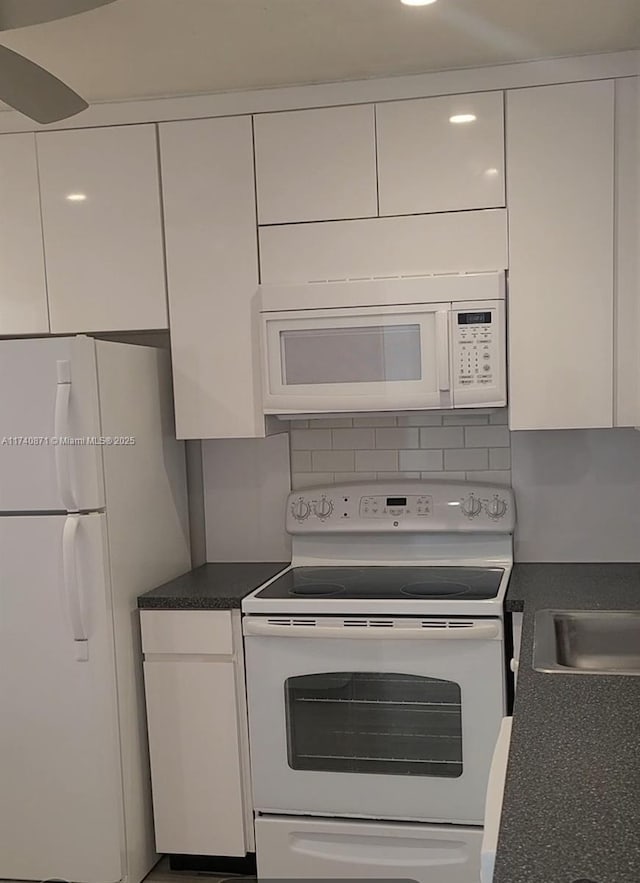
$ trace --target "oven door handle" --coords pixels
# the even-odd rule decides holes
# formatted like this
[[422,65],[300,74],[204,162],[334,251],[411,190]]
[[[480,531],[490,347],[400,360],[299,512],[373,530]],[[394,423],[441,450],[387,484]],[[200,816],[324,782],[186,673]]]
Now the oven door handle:
[[243,623],[243,632],[245,636],[260,636],[317,639],[344,639],[385,640],[493,640],[501,638],[500,621],[478,622],[468,626],[459,627],[451,626],[443,627],[421,626],[397,628],[384,626],[337,626],[291,625],[271,623],[267,620],[251,617],[245,617]]

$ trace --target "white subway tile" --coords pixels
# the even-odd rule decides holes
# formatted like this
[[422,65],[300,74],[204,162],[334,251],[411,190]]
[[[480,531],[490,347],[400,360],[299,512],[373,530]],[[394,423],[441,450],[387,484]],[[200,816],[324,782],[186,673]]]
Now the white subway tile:
[[370,472],[347,472],[336,474],[336,483],[347,483],[369,481],[376,481],[376,473],[372,471]]
[[420,472],[377,472],[377,479],[383,481],[415,480],[420,480]]
[[425,428],[420,430],[420,447],[429,449],[440,448],[459,448],[464,446],[464,429],[461,427],[436,427],[432,428]]
[[332,437],[331,439],[332,430],[328,429],[309,429],[305,430],[293,430],[291,433],[291,450],[330,450],[332,446]]
[[290,456],[291,458],[291,473],[312,472],[311,457],[311,451],[292,451]]
[[336,450],[347,450],[370,449],[375,446],[375,433],[374,429],[360,428],[348,428],[344,429],[336,429],[332,430],[333,440],[333,448]]
[[399,452],[399,465],[400,471],[434,471],[441,470],[443,466],[443,455],[441,450],[403,450]]
[[378,416],[374,415],[359,417],[353,419],[353,425],[356,427],[392,427],[396,425],[396,419],[395,415]]
[[411,414],[407,414],[397,417],[397,422],[398,426],[442,426],[442,412],[434,411],[420,412],[418,411]]
[[332,428],[351,427],[353,424],[353,418],[315,418],[308,421],[310,428],[325,428],[329,429]]
[[417,428],[384,428],[375,430],[375,444],[376,448],[381,449],[419,448],[420,430]]
[[312,471],[317,472],[350,472],[354,471],[354,452],[345,450],[335,451],[316,451],[312,452]]
[[502,486],[511,486],[511,472],[506,470],[500,471],[482,470],[484,471],[467,471],[466,476],[467,480],[473,482],[487,483],[496,484]]
[[506,470],[511,468],[511,451],[509,447],[503,447],[501,448],[491,448],[489,451],[489,466],[491,470]]
[[483,447],[510,447],[510,433],[506,426],[499,425],[497,426],[471,427],[465,428],[465,446],[468,448]]
[[355,465],[356,471],[398,471],[398,451],[374,450],[358,450],[355,454]]
[[470,414],[466,413],[454,413],[443,416],[443,425],[448,426],[485,425],[489,423],[489,415],[485,413],[474,413]]
[[445,470],[461,471],[476,470],[484,470],[488,469],[488,450],[485,448],[467,449],[452,449],[444,451],[444,456]]
[[433,480],[442,481],[465,481],[466,475],[464,471],[456,472],[421,472],[421,479],[429,481]]
[[508,425],[508,408],[500,408],[490,414],[489,420],[490,424],[495,425]]
[[309,422],[308,420],[291,420],[287,422],[290,429],[304,429],[308,428]]
[[292,490],[298,490],[306,488],[334,484],[334,477],[333,473],[297,473],[292,476]]

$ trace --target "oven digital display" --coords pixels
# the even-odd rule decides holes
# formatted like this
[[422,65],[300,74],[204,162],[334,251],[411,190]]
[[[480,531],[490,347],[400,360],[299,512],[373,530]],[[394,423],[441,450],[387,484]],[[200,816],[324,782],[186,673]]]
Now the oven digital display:
[[401,506],[403,507],[407,505],[407,497],[390,497],[386,499],[386,505],[392,507]]
[[492,320],[492,316],[490,311],[484,312],[468,312],[458,313],[458,325],[475,324],[489,324]]

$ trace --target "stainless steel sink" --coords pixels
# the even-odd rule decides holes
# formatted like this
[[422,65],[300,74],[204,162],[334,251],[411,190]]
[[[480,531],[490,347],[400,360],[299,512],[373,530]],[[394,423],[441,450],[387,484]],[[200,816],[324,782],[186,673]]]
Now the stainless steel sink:
[[535,614],[533,668],[541,672],[571,674],[640,675],[640,611],[600,611],[542,609]]

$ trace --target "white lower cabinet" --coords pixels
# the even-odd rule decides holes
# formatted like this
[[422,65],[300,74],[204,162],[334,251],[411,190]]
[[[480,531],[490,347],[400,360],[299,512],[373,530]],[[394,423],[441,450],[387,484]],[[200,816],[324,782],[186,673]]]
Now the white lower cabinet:
[[468,883],[478,881],[482,828],[350,821],[332,819],[264,816],[256,819],[256,847],[259,879],[288,879],[333,878],[344,879],[371,878],[404,879],[424,883]]
[[141,612],[144,669],[156,844],[158,852],[173,854],[243,856],[254,848],[252,813],[250,802],[248,746],[240,611],[175,611],[151,610]]

